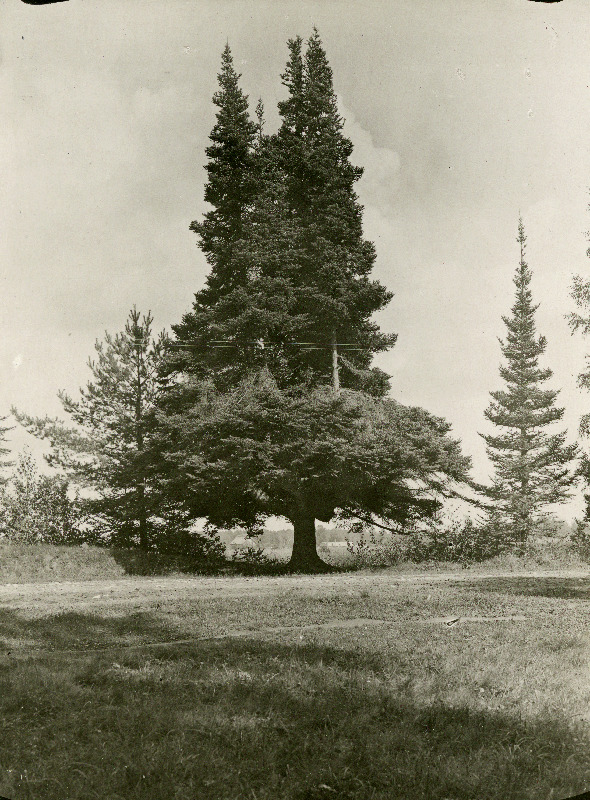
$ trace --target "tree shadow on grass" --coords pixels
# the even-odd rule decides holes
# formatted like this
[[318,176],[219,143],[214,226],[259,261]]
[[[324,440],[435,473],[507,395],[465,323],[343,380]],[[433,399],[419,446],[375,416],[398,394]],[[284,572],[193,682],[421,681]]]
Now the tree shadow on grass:
[[[194,684],[202,688],[197,714],[201,722],[200,735],[211,735],[208,758],[234,786],[234,790],[194,796],[288,798],[292,800],[388,800],[392,798],[422,798],[426,800],[516,800],[566,797],[587,787],[590,761],[587,743],[567,721],[549,713],[541,719],[525,719],[519,714],[481,708],[475,700],[472,707],[448,705],[442,697],[428,700],[410,688],[401,689],[389,681],[378,658],[360,651],[307,642],[280,643],[264,640],[229,639],[197,642],[157,653],[159,664],[192,661]],[[129,653],[122,661],[122,668],[144,664],[141,655]],[[403,669],[412,672],[411,663],[399,664]],[[209,781],[220,776],[208,773]]]
[[[584,789],[590,769],[587,735],[554,712],[539,718],[523,718],[517,710],[490,710],[477,698],[452,706],[443,692],[422,697],[411,682],[392,681],[379,653],[368,653],[352,638],[338,646],[294,639],[289,642],[250,637],[198,641],[159,648],[125,647],[131,635],[158,642],[170,636],[170,629],[148,613],[115,617],[70,613],[30,621],[11,609],[0,611],[1,636],[60,649],[77,648],[82,655],[31,652],[28,660],[7,662],[0,672],[0,714],[12,735],[3,741],[3,768],[19,771],[21,778],[0,786],[0,795],[56,800],[99,796],[141,800],[159,800],[163,797],[232,800],[251,797],[263,800],[387,800],[394,798],[422,798],[426,800],[531,800],[566,797]],[[423,666],[409,655],[396,664],[396,671],[419,678]],[[84,642],[119,645],[113,652],[92,654],[84,651]]]
[[75,612],[67,612],[36,618],[30,618],[9,609],[0,609],[0,650],[31,649],[68,650],[84,650],[90,648],[103,648],[147,644],[154,642],[163,642],[178,638],[178,631],[172,626],[166,625],[148,613],[142,612],[118,616],[105,616]]
[[[0,609],[0,652],[23,655],[48,652],[69,654],[118,651],[140,652],[157,651],[159,659],[180,660],[188,657],[195,647],[207,648],[211,642],[211,653],[217,652],[215,642],[228,641],[227,652],[235,653],[236,659],[247,658],[268,646],[264,638],[275,634],[262,628],[258,630],[212,634],[210,630],[199,629],[197,620],[192,636],[187,634],[186,628],[181,630],[148,612],[137,612],[115,616],[102,616],[96,613],[64,612],[39,618],[30,618],[11,609]],[[324,647],[317,649],[317,660],[327,659],[335,667],[361,670],[382,671],[384,662],[380,654],[357,649]],[[314,650],[304,649],[298,644],[293,652],[306,654],[308,660]],[[284,630],[285,635],[292,636],[298,628]]]
[[535,578],[514,576],[515,577],[495,577],[479,579],[470,584],[470,590],[481,592],[494,592],[513,595],[535,596],[552,598],[590,600],[590,578],[544,577]]

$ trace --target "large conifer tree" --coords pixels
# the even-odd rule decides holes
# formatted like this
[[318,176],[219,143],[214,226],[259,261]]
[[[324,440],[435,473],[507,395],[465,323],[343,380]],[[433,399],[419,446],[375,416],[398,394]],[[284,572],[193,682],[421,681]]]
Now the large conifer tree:
[[[193,308],[176,327],[169,367],[212,379],[217,386],[235,385],[246,374],[264,365],[283,386],[337,383],[382,394],[387,390],[387,375],[370,367],[372,355],[394,344],[395,336],[383,334],[370,318],[392,298],[383,286],[369,277],[375,258],[374,246],[362,237],[362,210],[353,187],[363,171],[349,163],[353,145],[342,133],[343,122],[337,111],[331,71],[318,35],[315,31],[303,56],[301,38],[289,41],[290,57],[283,79],[289,95],[279,106],[282,122],[278,135],[263,136],[260,104],[258,126],[247,117],[246,99],[237,86],[237,74],[231,73],[232,92],[219,92],[213,100],[221,107],[208,151],[210,177],[205,196],[215,206],[203,223],[192,223],[212,267],[206,288],[197,294]],[[212,190],[212,177],[225,175],[231,144],[239,138],[241,159],[234,159],[239,180],[223,184],[227,194],[231,188],[235,202],[230,204],[222,192]],[[226,48],[219,79],[222,86],[228,81],[228,52]],[[215,227],[215,250],[211,246],[208,230]],[[232,212],[233,225],[224,222],[228,207]]]
[[228,43],[222,54],[222,66],[218,76],[219,90],[213,97],[213,102],[218,108],[215,125],[210,134],[211,144],[206,148],[208,181],[205,187],[204,198],[213,208],[205,214],[203,221],[193,221],[190,227],[198,236],[200,247],[212,268],[208,276],[206,288],[200,292],[198,302],[211,307],[241,279],[232,258],[234,243],[241,239],[245,209],[252,200],[256,187],[253,158],[253,149],[258,127],[250,118],[248,110],[248,97],[240,90],[239,81],[240,76],[235,70],[230,48]]
[[510,534],[516,541],[524,541],[532,531],[539,512],[549,504],[564,502],[569,496],[574,479],[570,466],[577,453],[576,445],[565,445],[566,432],[549,433],[546,427],[562,419],[564,409],[555,406],[558,391],[541,387],[552,375],[552,370],[539,366],[539,357],[546,351],[546,337],[536,335],[535,315],[538,305],[533,304],[530,286],[532,274],[525,260],[526,239],[522,218],[519,222],[517,241],[520,247],[520,259],[514,279],[516,291],[510,317],[502,317],[507,329],[506,339],[501,342],[501,350],[506,362],[500,368],[500,375],[506,385],[505,389],[491,393],[492,402],[485,412],[486,419],[502,430],[499,434],[482,434],[487,446],[487,453],[495,468],[494,483],[490,494],[499,501],[502,514],[510,527]]
[[[238,168],[250,171],[256,187],[248,202],[233,206],[239,219],[232,234],[228,225],[219,227],[218,251],[205,250],[212,267],[206,288],[197,294],[193,308],[174,329],[166,368],[178,377],[160,399],[160,427],[154,450],[154,463],[160,465],[162,494],[216,525],[241,525],[254,530],[271,514],[288,517],[295,529],[291,568],[311,571],[325,567],[316,550],[315,519],[328,521],[336,511],[370,520],[373,514],[388,518],[396,530],[420,516],[430,516],[439,505],[431,490],[440,490],[450,476],[461,481],[470,463],[460,453],[459,443],[448,437],[449,425],[419,409],[406,409],[383,398],[388,389],[388,376],[371,366],[372,355],[395,343],[372,320],[372,315],[387,304],[392,294],[369,276],[376,256],[373,245],[362,237],[362,210],[353,187],[363,171],[351,164],[352,144],[343,134],[343,120],[338,116],[331,70],[316,30],[304,48],[300,37],[289,42],[290,56],[283,79],[289,95],[280,105],[281,127],[275,135],[264,135],[261,103],[257,109],[258,124],[253,134],[242,102],[239,116],[221,106],[217,120],[233,118],[243,132],[244,156]],[[225,148],[208,148],[210,175],[223,174]],[[216,204],[208,219],[216,220],[223,209],[223,195],[216,197],[207,189],[208,199]],[[202,247],[208,246],[200,226],[194,224]],[[221,127],[216,126],[211,138],[219,144]],[[229,96],[220,94],[217,103],[230,104]],[[237,185],[251,186],[245,178]]]
[[306,362],[319,377],[328,374],[344,386],[368,389],[376,393],[386,393],[388,386],[386,377],[377,370],[369,371],[372,355],[393,346],[396,336],[383,334],[371,319],[373,314],[387,305],[392,296],[384,286],[369,277],[375,261],[374,245],[362,236],[362,209],[354,187],[364,171],[351,163],[353,144],[343,133],[344,122],[338,113],[332,73],[318,33],[315,29],[303,54],[301,38],[289,41],[290,58],[282,78],[289,95],[279,106],[282,123],[276,138],[276,152],[283,175],[290,218],[296,221],[296,246],[298,258],[290,279],[297,292],[296,310],[306,318],[306,337],[319,347],[306,354]]

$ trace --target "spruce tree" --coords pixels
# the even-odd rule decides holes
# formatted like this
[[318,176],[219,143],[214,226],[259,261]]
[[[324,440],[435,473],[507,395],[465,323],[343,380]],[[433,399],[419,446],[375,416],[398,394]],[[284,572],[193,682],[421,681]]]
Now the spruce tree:
[[520,248],[520,260],[514,279],[516,291],[510,317],[502,317],[507,329],[506,339],[500,342],[502,354],[507,362],[500,367],[500,375],[506,385],[504,389],[491,393],[492,401],[485,412],[485,417],[502,431],[497,434],[482,434],[487,446],[487,453],[495,469],[494,482],[490,494],[498,501],[501,512],[510,529],[510,534],[515,541],[524,542],[531,533],[543,508],[549,504],[564,502],[569,497],[574,478],[570,466],[577,453],[577,445],[565,445],[566,432],[548,433],[547,427],[563,418],[564,409],[555,405],[558,391],[541,387],[552,375],[552,370],[539,366],[539,358],[545,352],[547,341],[536,332],[535,315],[538,305],[534,305],[530,288],[532,273],[525,260],[526,239],[523,224],[520,218],[517,238]]
[[239,84],[240,75],[235,71],[230,48],[228,43],[222,54],[222,64],[218,79],[220,88],[213,98],[213,102],[218,108],[215,125],[210,134],[211,144],[206,148],[208,181],[205,187],[204,199],[214,208],[205,214],[203,221],[193,221],[190,227],[198,236],[200,247],[212,268],[205,289],[199,294],[199,302],[211,306],[239,280],[232,259],[233,246],[242,236],[243,215],[256,190],[253,159],[253,147],[259,128],[250,118],[248,110],[248,98],[241,90]]
[[[391,346],[396,338],[382,333],[371,317],[392,298],[387,289],[369,277],[376,257],[373,245],[362,237],[362,211],[354,187],[363,171],[351,163],[352,144],[344,135],[326,55],[316,30],[305,46],[299,37],[288,42],[290,57],[283,78],[288,94],[280,105],[281,127],[275,135],[265,134],[262,103],[258,103],[256,133],[249,143],[255,190],[249,202],[239,208],[239,234],[231,237],[225,226],[224,283],[216,281],[221,263],[213,258],[208,286],[196,295],[192,311],[173,327],[175,337],[168,345],[167,371],[176,375],[160,398],[159,429],[154,440],[153,463],[160,465],[162,494],[194,516],[204,516],[214,525],[242,525],[255,531],[269,515],[286,516],[295,528],[291,568],[311,571],[325,567],[316,550],[315,520],[328,521],[338,509],[342,516],[370,521],[376,514],[399,530],[416,518],[431,515],[439,505],[431,490],[448,491],[449,479],[464,480],[469,464],[448,434],[449,425],[419,409],[406,409],[385,398],[389,377],[371,366],[372,355]],[[222,161],[223,150],[209,149],[210,167]],[[251,134],[245,115],[239,124]]]
[[257,175],[255,159],[256,142],[262,137],[262,105],[257,124],[251,120],[248,110],[248,98],[242,91],[239,84],[240,74],[236,72],[228,43],[222,54],[221,69],[218,75],[219,90],[213,95],[213,102],[217,109],[215,124],[210,134],[210,145],[206,148],[208,177],[204,195],[205,199],[212,207],[204,216],[203,221],[193,221],[189,228],[197,234],[198,244],[211,268],[204,287],[195,294],[193,309],[184,315],[181,322],[174,326],[175,345],[168,350],[167,372],[192,372],[202,376],[213,372],[219,376],[227,364],[218,346],[226,341],[227,333],[220,324],[219,304],[247,283],[248,275],[243,261],[237,255],[238,246],[244,235],[243,231],[246,212],[251,205],[257,189]]
[[[269,369],[282,386],[328,384],[366,390],[379,395],[388,391],[387,375],[370,367],[372,355],[393,345],[396,336],[384,335],[370,317],[389,302],[391,295],[382,285],[368,277],[375,260],[374,246],[362,237],[362,210],[353,187],[363,171],[349,163],[353,144],[342,134],[343,122],[337,112],[331,72],[317,32],[309,40],[303,56],[301,38],[289,41],[290,59],[283,78],[290,96],[278,106],[283,122],[277,135],[264,136],[262,105],[257,106],[258,124],[253,127],[246,115],[243,94],[240,115],[232,117],[229,96],[216,96],[218,103],[230,104],[218,113],[243,132],[244,154],[240,168],[248,169],[252,183],[244,178],[240,185],[256,189],[235,215],[239,220],[230,236],[228,225],[219,227],[218,243],[225,235],[223,252],[232,254],[222,262],[207,249],[213,267],[206,288],[197,294],[193,308],[173,330],[176,337],[170,348],[169,368],[208,378],[219,387],[236,385],[247,373],[262,367]],[[210,174],[223,174],[224,150],[216,146],[208,148]],[[211,220],[219,217],[222,202],[211,194],[209,182],[205,195],[220,207],[211,213]],[[223,273],[225,290],[212,293],[210,286],[219,286],[219,274]],[[201,246],[208,246],[201,233],[208,219],[192,228],[201,234]],[[218,125],[212,134],[218,143],[220,136]]]
[[331,376],[333,384],[385,393],[388,388],[387,377],[376,370],[369,370],[373,354],[393,346],[396,336],[382,333],[371,319],[373,314],[386,306],[393,295],[382,285],[369,277],[376,258],[374,245],[363,237],[362,210],[354,187],[364,171],[351,163],[353,145],[343,132],[344,121],[338,113],[332,72],[318,33],[315,29],[303,53],[301,38],[289,41],[290,58],[282,78],[289,96],[278,105],[282,123],[277,135],[275,147],[284,179],[289,216],[296,221],[296,238],[293,246],[298,250],[297,262],[289,277],[296,291],[298,313],[306,317],[306,338],[319,347],[307,354],[306,362],[321,382],[326,373]]

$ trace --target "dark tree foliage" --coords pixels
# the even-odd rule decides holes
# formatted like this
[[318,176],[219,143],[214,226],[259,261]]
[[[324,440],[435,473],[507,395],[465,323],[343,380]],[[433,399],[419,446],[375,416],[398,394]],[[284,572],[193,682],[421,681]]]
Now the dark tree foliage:
[[[240,129],[243,156],[238,171],[242,177],[249,164],[251,183],[246,178],[225,187],[234,194],[234,226],[217,226],[219,249],[214,254],[201,232],[210,220],[193,225],[212,266],[207,287],[196,295],[194,307],[173,330],[176,337],[170,347],[169,369],[188,372],[200,378],[209,377],[218,387],[233,386],[254,368],[266,367],[284,387],[293,383],[326,384],[334,381],[336,365],[341,385],[383,395],[388,389],[387,375],[370,367],[372,355],[393,345],[396,336],[384,335],[370,317],[389,302],[391,294],[369,275],[375,261],[374,247],[362,235],[362,209],[353,188],[363,171],[350,163],[352,145],[342,132],[343,122],[337,113],[332,74],[317,32],[309,39],[304,56],[300,38],[289,42],[291,57],[283,77],[290,96],[278,106],[283,122],[277,135],[264,136],[261,103],[257,109],[258,124],[253,127],[246,115],[244,95],[239,114],[231,113],[236,106],[220,93],[215,102],[230,104],[217,115],[234,123],[215,127],[211,135],[216,146],[208,148],[210,173],[221,172],[226,158],[222,140],[234,141],[233,130]],[[209,217],[216,220],[225,207],[220,196],[214,197],[207,185],[206,197],[216,205]],[[244,185],[249,193],[254,184],[256,189],[245,202]],[[211,293],[212,285],[225,289]],[[220,82],[227,68],[224,60]]]
[[253,532],[260,531],[266,517],[276,515],[288,518],[295,528],[291,569],[309,571],[326,568],[316,553],[315,519],[328,522],[338,509],[340,517],[371,521],[374,514],[401,532],[417,520],[432,517],[440,507],[440,496],[448,491],[449,479],[465,481],[470,459],[461,455],[459,443],[448,436],[449,424],[419,408],[409,408],[353,390],[343,390],[336,395],[329,387],[319,387],[303,392],[283,392],[269,373],[262,371],[254,378],[244,379],[235,389],[219,393],[206,386],[194,387],[199,397],[188,412],[165,415],[156,447],[162,490],[195,517],[205,517],[216,527],[242,526]]
[[511,317],[502,317],[507,329],[506,339],[500,343],[505,362],[499,369],[507,388],[491,393],[492,401],[485,413],[486,418],[502,430],[498,434],[482,435],[486,442],[488,455],[495,468],[494,484],[490,494],[498,501],[515,540],[524,541],[531,533],[542,509],[549,504],[564,502],[570,495],[575,478],[570,465],[577,454],[577,446],[565,444],[566,432],[550,434],[545,429],[563,418],[564,409],[554,406],[558,391],[541,387],[552,375],[552,370],[539,367],[539,358],[546,350],[546,338],[536,334],[535,315],[538,305],[533,304],[530,286],[532,274],[525,260],[525,236],[523,224],[520,219],[518,242],[520,246],[520,260],[514,280],[516,294]]
[[278,105],[282,123],[275,140],[275,150],[283,179],[289,216],[297,222],[294,243],[299,255],[289,278],[297,291],[297,311],[306,317],[308,341],[319,344],[318,350],[309,350],[306,360],[320,381],[331,372],[334,354],[330,345],[337,347],[339,379],[343,386],[368,390],[375,394],[384,394],[388,388],[387,376],[377,370],[369,370],[372,355],[394,345],[396,336],[384,334],[371,319],[373,314],[387,305],[392,296],[379,282],[369,278],[375,259],[374,245],[362,236],[362,209],[354,188],[364,171],[351,163],[352,143],[343,134],[343,120],[338,113],[332,73],[318,33],[315,29],[304,52],[300,37],[289,41],[290,58],[282,78],[289,97]]
[[[335,514],[371,522],[376,514],[398,528],[433,513],[439,502],[432,495],[435,485],[447,492],[451,479],[464,479],[468,467],[444,422],[418,409],[406,409],[387,399],[388,376],[371,365],[373,355],[393,345],[396,337],[382,333],[371,317],[388,303],[392,294],[370,276],[375,260],[374,246],[362,236],[362,210],[354,188],[363,171],[351,163],[352,144],[344,135],[326,55],[316,30],[304,46],[300,38],[288,42],[290,56],[283,78],[288,97],[278,106],[282,124],[276,134],[266,135],[261,101],[252,124],[226,48],[219,81],[232,89],[215,95],[219,119],[211,135],[206,197],[214,206],[203,222],[192,224],[212,268],[205,288],[196,294],[192,310],[173,328],[174,338],[168,343],[165,370],[171,381],[159,401],[159,429],[153,448],[154,479],[163,498],[214,525],[242,525],[254,531],[268,515],[290,518],[295,531],[291,568],[310,570],[326,567],[316,553],[315,519],[328,520]],[[225,166],[236,141],[240,143],[235,182],[228,181]],[[213,192],[212,176],[220,178],[223,191]]]
[[253,149],[258,127],[249,117],[247,96],[243,94],[239,86],[240,75],[234,69],[230,48],[227,44],[222,55],[222,67],[218,79],[220,88],[213,98],[213,102],[218,108],[215,125],[210,135],[211,144],[206,148],[208,181],[205,187],[205,199],[213,208],[205,214],[204,221],[194,221],[190,227],[198,235],[200,247],[212,268],[207,280],[207,286],[200,292],[198,302],[206,306],[212,305],[244,277],[237,274],[232,256],[235,243],[242,238],[243,217],[246,209],[252,200],[256,190]]

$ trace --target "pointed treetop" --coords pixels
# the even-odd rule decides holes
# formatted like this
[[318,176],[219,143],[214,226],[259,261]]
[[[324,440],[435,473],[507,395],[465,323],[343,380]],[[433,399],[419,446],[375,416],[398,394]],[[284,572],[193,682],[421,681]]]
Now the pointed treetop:
[[298,36],[287,41],[290,54],[289,60],[281,77],[283,85],[289,90],[289,97],[284,101],[279,102],[278,107],[286,127],[294,132],[298,131],[298,122],[300,122],[304,96],[304,71],[302,49],[303,39]]
[[316,27],[307,42],[307,48],[304,65],[304,75],[307,89],[308,115],[318,118],[327,114],[335,116],[342,128],[342,120],[337,113],[336,98],[333,87],[333,74]]
[[530,286],[532,274],[525,260],[526,238],[522,218],[519,218],[517,242],[520,246],[520,259],[514,279],[516,294],[511,316],[502,318],[507,328],[506,340],[500,342],[505,362],[500,368],[500,376],[505,383],[505,388],[491,393],[492,401],[485,412],[485,417],[502,431],[494,435],[482,435],[487,445],[487,453],[495,468],[494,486],[490,493],[501,503],[502,512],[513,526],[513,534],[522,541],[529,535],[540,512],[548,504],[566,501],[574,480],[571,464],[577,453],[576,446],[565,444],[565,433],[547,433],[545,428],[563,417],[564,409],[555,406],[558,390],[543,389],[542,384],[552,377],[552,370],[539,366],[539,358],[546,349],[546,339],[536,333],[535,315],[538,305],[533,304]]

